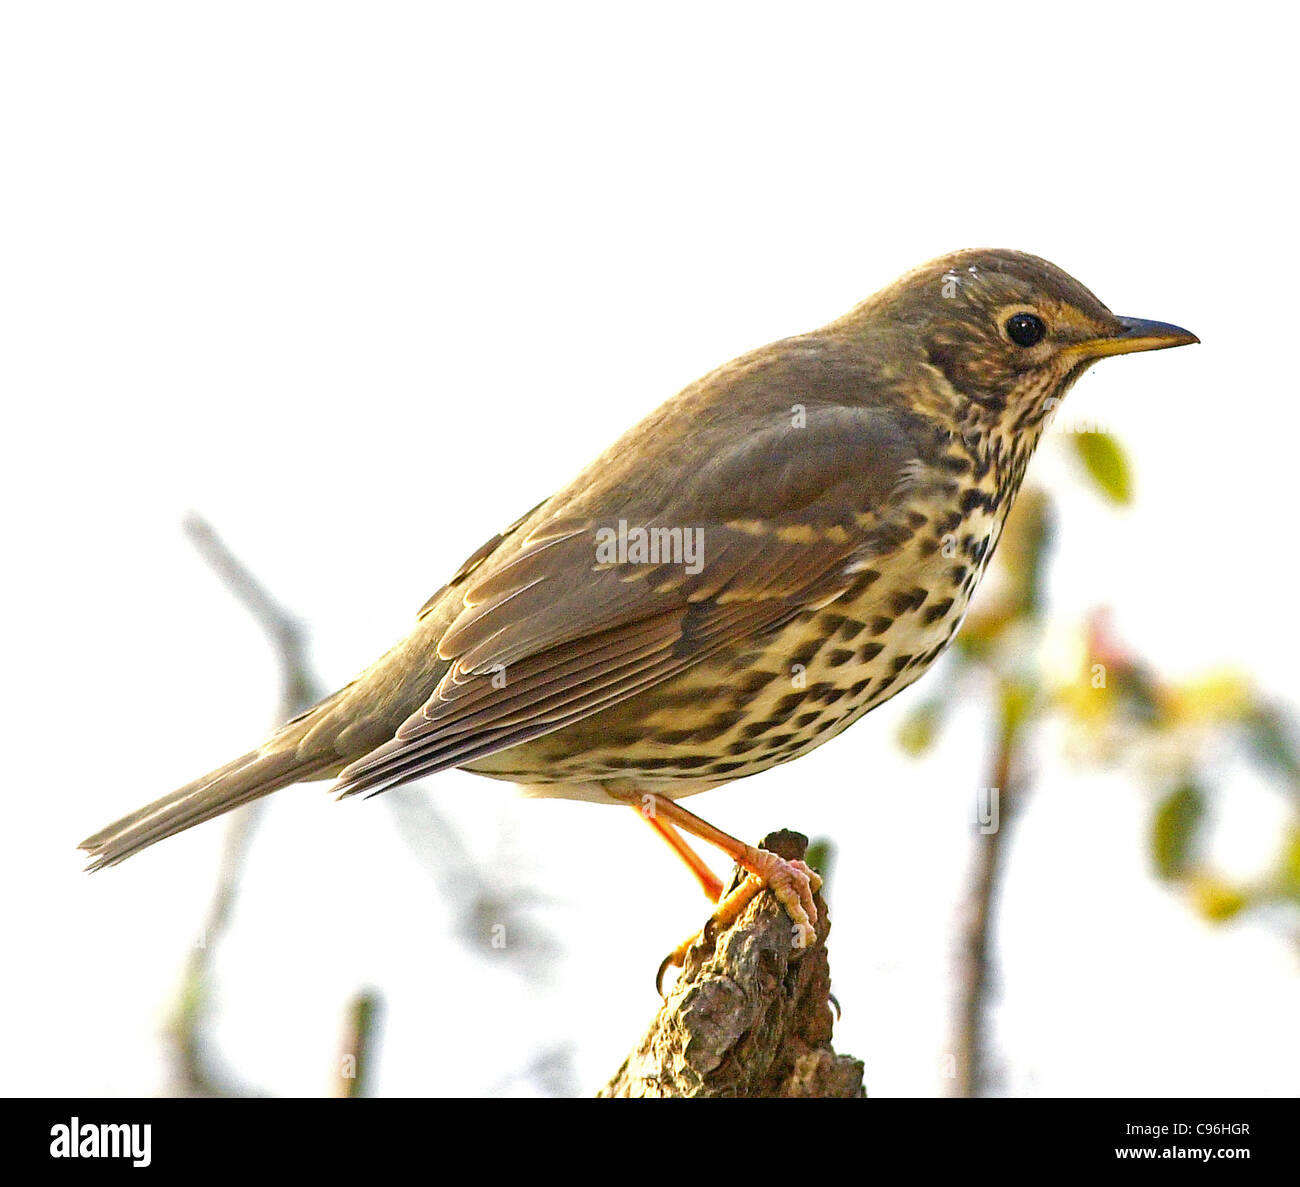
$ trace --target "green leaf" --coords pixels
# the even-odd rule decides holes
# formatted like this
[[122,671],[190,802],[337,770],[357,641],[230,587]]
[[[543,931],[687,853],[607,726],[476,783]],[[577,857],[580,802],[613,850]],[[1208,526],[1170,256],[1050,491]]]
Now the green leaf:
[[1300,781],[1300,758],[1291,726],[1282,709],[1275,705],[1261,704],[1247,716],[1245,723],[1247,744],[1254,759],[1267,770],[1293,781]]
[[1210,922],[1221,923],[1229,921],[1251,905],[1251,898],[1240,889],[1218,879],[1209,878],[1198,881],[1193,888],[1193,895],[1196,906],[1202,916]]
[[1151,850],[1157,876],[1165,880],[1175,879],[1185,874],[1191,862],[1198,830],[1205,813],[1205,802],[1203,794],[1197,786],[1189,781],[1177,787],[1162,800],[1157,809],[1153,823],[1151,838]]
[[1075,453],[1098,488],[1107,498],[1118,504],[1129,504],[1132,499],[1132,473],[1126,454],[1115,438],[1109,433],[1089,431],[1072,434],[1072,442]]
[[941,720],[941,707],[939,702],[932,700],[923,703],[910,712],[904,719],[899,729],[898,736],[899,745],[909,755],[914,758],[921,756],[933,745]]
[[822,877],[824,897],[829,893],[829,885],[836,852],[834,842],[828,838],[816,838],[808,844],[804,861]]
[[1294,828],[1286,840],[1281,863],[1281,885],[1283,894],[1292,899],[1300,901],[1300,828]]

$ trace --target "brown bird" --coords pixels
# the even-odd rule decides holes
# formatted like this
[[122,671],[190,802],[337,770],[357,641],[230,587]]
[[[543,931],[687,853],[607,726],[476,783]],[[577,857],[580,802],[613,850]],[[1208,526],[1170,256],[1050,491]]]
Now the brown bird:
[[752,874],[740,893],[718,909],[725,916],[767,884],[792,916],[796,944],[810,937],[816,873],[724,834],[676,804],[676,800],[806,754],[917,679],[950,644],[993,552],[1045,422],[1073,381],[1099,357],[1198,342],[1178,326],[1114,316],[1089,290],[1046,260],[1007,250],[966,250],[942,257],[911,272],[824,328],[754,350],[693,383],[624,435],[563,489],[484,544],[424,606],[411,633],[352,682],[276,731],[263,745],[82,841],[96,868],[111,865],[168,836],[297,781],[336,778],[341,793],[375,792],[452,767],[516,782],[531,794],[633,805],[674,846],[716,900],[721,885],[678,833],[679,828],[718,846]]

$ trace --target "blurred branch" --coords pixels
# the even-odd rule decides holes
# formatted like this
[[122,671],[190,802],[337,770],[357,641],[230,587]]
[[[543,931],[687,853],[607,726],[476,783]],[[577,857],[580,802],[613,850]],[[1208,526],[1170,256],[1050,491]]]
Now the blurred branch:
[[356,995],[348,1005],[346,1024],[340,1052],[335,1094],[340,1097],[357,1098],[367,1095],[373,1053],[377,1045],[375,1039],[381,1002],[378,992],[368,991]]
[[525,1084],[541,1091],[542,1095],[550,1097],[571,1098],[580,1095],[579,1083],[573,1064],[573,1046],[568,1043],[560,1043],[540,1050],[528,1064],[498,1081],[486,1094],[492,1097],[508,1095],[517,1084]]
[[[231,813],[225,836],[217,883],[197,942],[183,969],[179,1001],[166,1028],[174,1050],[173,1079],[180,1094],[196,1096],[226,1096],[246,1094],[211,1066],[204,1035],[210,1008],[211,971],[217,949],[232,916],[244,857],[266,801],[259,800]],[[226,546],[209,523],[194,513],[185,519],[184,530],[199,553],[264,631],[278,656],[281,682],[281,702],[276,720],[283,721],[308,707],[324,693],[324,684],[309,666],[305,631]]]
[[[509,934],[512,940],[503,953],[515,968],[535,977],[555,952],[555,942],[537,926],[524,926],[517,913],[525,895],[506,892],[477,868],[454,832],[422,794],[412,788],[401,788],[382,797],[396,817],[401,832],[436,880],[440,894],[454,906],[460,938],[475,951],[488,951],[494,934]],[[184,965],[177,1002],[166,1028],[173,1050],[172,1078],[177,1094],[197,1096],[236,1096],[248,1093],[216,1068],[205,1038],[211,1009],[211,986],[216,950],[230,925],[249,842],[268,801],[260,800],[230,813],[216,885],[197,942]],[[187,536],[221,581],[260,626],[278,657],[281,693],[275,724],[293,717],[320,699],[328,689],[310,663],[308,634],[300,622],[272,597],[203,517],[191,513],[183,525]],[[344,1055],[355,1057],[354,1078],[340,1064],[340,1094],[357,1096],[365,1091],[365,1074],[377,995],[367,994],[353,1000]],[[563,1075],[551,1069],[547,1076]]]
[[235,1087],[227,1074],[215,1071],[205,1038],[210,1010],[210,973],[216,944],[224,934],[232,913],[243,857],[260,805],[251,805],[233,813],[226,831],[217,883],[197,943],[185,961],[177,1003],[165,1028],[172,1045],[173,1061],[171,1072],[175,1092],[179,1095],[206,1097],[223,1097],[249,1095],[245,1090]]
[[516,887],[506,881],[515,863],[502,863],[506,878],[488,875],[474,861],[447,820],[416,784],[391,789],[382,797],[393,811],[403,836],[434,881],[440,897],[454,907],[457,936],[470,951],[510,963],[517,973],[531,980],[541,980],[554,963],[560,948],[555,939],[533,920],[525,921],[524,911],[541,901],[525,887]]
[[227,588],[247,610],[266,635],[278,658],[281,681],[281,699],[277,724],[294,716],[325,695],[326,685],[313,670],[309,661],[307,633],[299,621],[278,603],[226,545],[207,521],[192,512],[184,521],[183,528],[193,545]]
[[[830,927],[825,901],[817,894],[817,944],[803,951],[792,949],[790,920],[770,892],[756,896],[736,922],[716,937],[706,930],[689,949],[684,967],[648,1031],[599,1095],[606,1097],[863,1097],[863,1064],[849,1056],[837,1056],[831,1047],[832,1019],[829,964],[825,944]],[[766,836],[760,845],[790,860],[803,857],[808,839],[796,833],[783,831]],[[738,885],[745,872],[733,870],[732,886]]]
[[1004,696],[1000,711],[998,736],[988,784],[984,790],[992,828],[982,824],[974,855],[960,963],[955,1050],[955,1075],[952,1096],[971,1097],[981,1096],[988,1084],[990,1063],[989,1022],[994,949],[993,934],[999,888],[1006,861],[1007,838],[1012,817],[1026,788],[1022,784],[1020,748],[1024,717],[1012,696]]
[[1010,824],[1029,792],[1023,752],[1024,736],[1042,700],[1038,672],[1024,660],[1025,634],[1032,633],[1041,618],[1046,564],[1052,538],[1052,512],[1047,496],[1035,487],[1024,490],[1004,528],[999,555],[1001,562],[993,594],[970,624],[970,644],[959,652],[989,666],[994,677],[996,729],[991,769],[986,784],[979,792],[979,830],[967,894],[959,960],[953,1096],[978,1097],[987,1087],[991,1063],[990,1044],[996,910],[1006,862]]

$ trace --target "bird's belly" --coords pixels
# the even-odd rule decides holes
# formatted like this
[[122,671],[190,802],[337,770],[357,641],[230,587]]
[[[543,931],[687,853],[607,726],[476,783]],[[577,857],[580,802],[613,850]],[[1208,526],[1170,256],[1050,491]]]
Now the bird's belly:
[[571,726],[480,760],[468,769],[521,783],[534,794],[599,799],[601,782],[624,781],[677,798],[761,771],[810,751],[919,678],[949,644],[963,620],[971,596],[996,543],[1001,521],[977,514],[967,518],[952,538],[920,534],[904,552],[860,573],[853,589],[824,607],[804,613],[777,630],[707,658],[674,677]]

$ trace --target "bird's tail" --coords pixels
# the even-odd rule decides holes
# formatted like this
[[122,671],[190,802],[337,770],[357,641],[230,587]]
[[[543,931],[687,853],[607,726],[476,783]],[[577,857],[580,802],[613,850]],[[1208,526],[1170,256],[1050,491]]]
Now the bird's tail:
[[88,868],[94,870],[117,864],[154,843],[298,781],[320,776],[330,764],[328,759],[303,757],[292,746],[284,749],[250,752],[111,824],[80,843],[79,848],[88,852],[94,860]]

